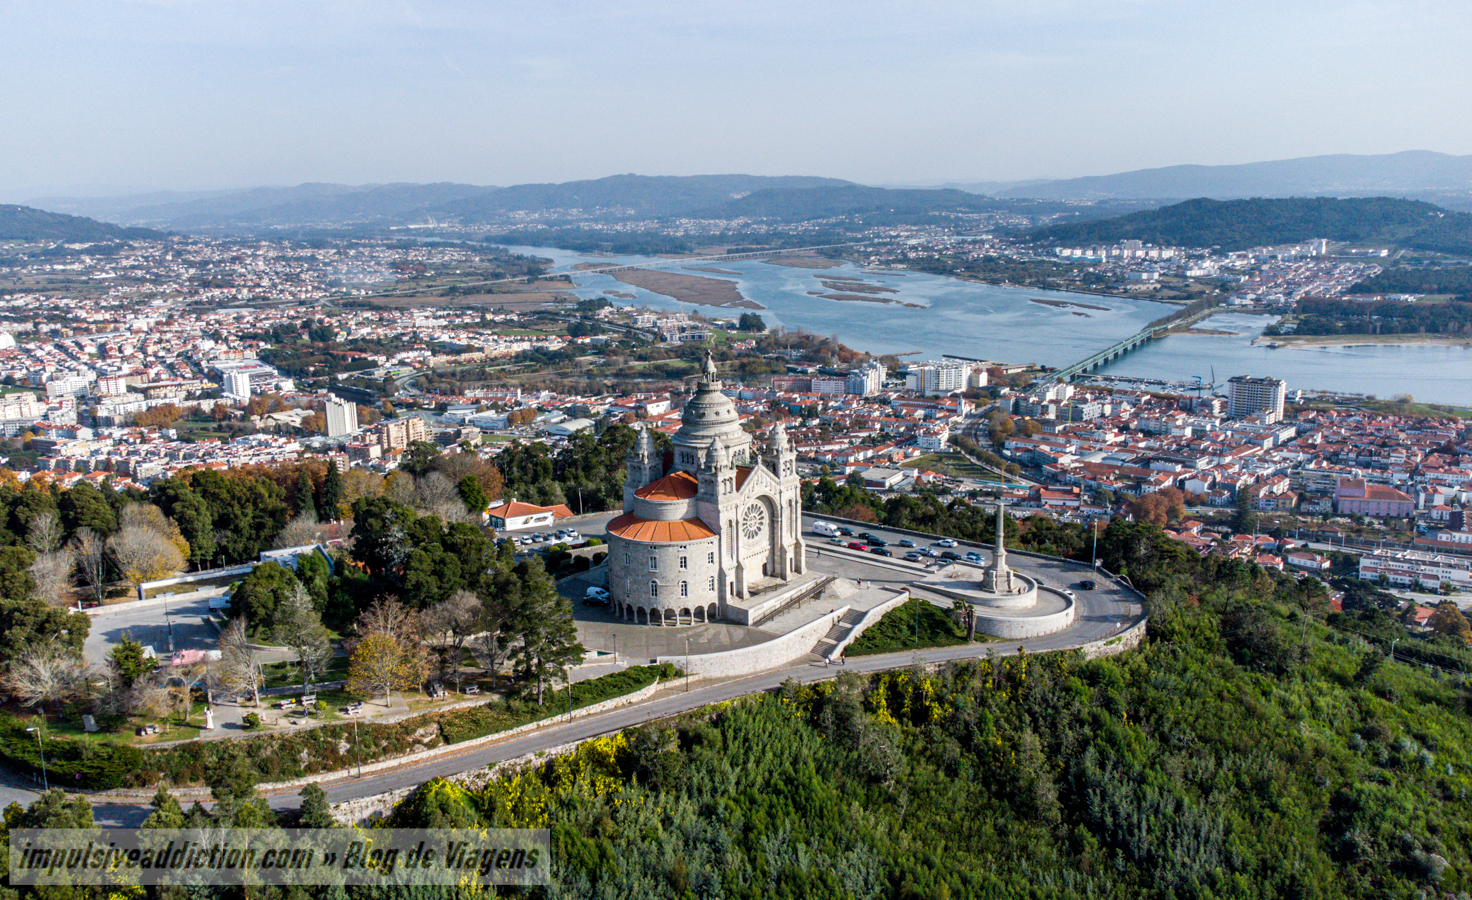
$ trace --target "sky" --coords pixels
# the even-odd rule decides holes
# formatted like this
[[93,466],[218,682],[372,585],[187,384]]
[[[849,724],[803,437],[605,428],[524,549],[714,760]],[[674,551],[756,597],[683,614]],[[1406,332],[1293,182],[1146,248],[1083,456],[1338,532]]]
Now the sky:
[[1472,154],[1472,69],[1464,53],[1472,38],[1472,4],[1465,0],[910,0],[906,2],[756,0],[474,0],[0,0],[0,201],[59,194],[95,196],[151,190],[205,190],[311,182],[369,183],[454,181],[485,185],[575,180],[622,173],[820,175],[876,184],[1072,177],[1186,163],[1226,164],[1336,153],[1384,153],[1415,149]]

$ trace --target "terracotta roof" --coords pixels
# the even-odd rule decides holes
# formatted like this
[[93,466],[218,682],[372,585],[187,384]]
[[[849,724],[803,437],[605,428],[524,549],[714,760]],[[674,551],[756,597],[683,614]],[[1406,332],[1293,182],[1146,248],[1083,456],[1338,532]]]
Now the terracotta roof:
[[608,524],[608,534],[642,542],[677,543],[715,537],[716,533],[697,517],[674,521],[647,521],[631,513],[616,518]]
[[737,467],[737,471],[735,483],[736,489],[740,490],[751,473],[754,467]]
[[558,505],[547,507],[543,507],[528,503],[514,500],[487,508],[488,515],[504,519],[532,515],[545,512],[552,512],[555,518],[563,518],[573,516],[571,510],[564,505]]
[[698,490],[698,480],[693,474],[685,471],[676,471],[636,490],[635,494],[638,498],[660,501],[687,500],[696,497]]

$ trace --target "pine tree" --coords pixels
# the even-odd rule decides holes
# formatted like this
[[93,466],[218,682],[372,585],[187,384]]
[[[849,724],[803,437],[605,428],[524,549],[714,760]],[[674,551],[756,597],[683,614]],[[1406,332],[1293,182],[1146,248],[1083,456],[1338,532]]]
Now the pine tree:
[[339,514],[339,508],[342,501],[342,488],[341,475],[335,460],[330,460],[322,486],[320,501],[317,505],[317,512],[320,521],[335,521]]

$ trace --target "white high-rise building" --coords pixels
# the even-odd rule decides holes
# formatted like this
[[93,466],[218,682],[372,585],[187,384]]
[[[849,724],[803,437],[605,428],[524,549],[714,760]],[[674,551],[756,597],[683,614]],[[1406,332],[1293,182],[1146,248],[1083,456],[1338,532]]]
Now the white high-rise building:
[[846,380],[845,393],[867,397],[878,394],[882,390],[885,371],[885,367],[879,362],[872,360],[848,374]]
[[330,396],[325,403],[325,414],[327,429],[327,436],[332,437],[338,437],[352,434],[358,431],[358,424],[356,410],[356,406],[353,402]]
[[1277,378],[1263,377],[1235,376],[1228,380],[1228,415],[1233,418],[1241,418],[1260,413],[1266,414],[1267,424],[1282,421],[1286,396],[1285,382]]
[[224,393],[230,396],[243,399],[251,397],[251,377],[248,372],[238,371],[230,371],[225,375],[224,384]]
[[971,367],[964,362],[948,361],[918,363],[908,366],[906,374],[906,385],[908,389],[928,396],[942,395],[965,390]]

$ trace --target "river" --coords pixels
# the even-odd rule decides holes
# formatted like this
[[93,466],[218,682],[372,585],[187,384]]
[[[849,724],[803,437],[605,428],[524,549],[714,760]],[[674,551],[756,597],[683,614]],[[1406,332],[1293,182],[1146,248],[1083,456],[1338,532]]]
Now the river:
[[[1143,299],[1106,297],[982,284],[915,272],[867,270],[851,264],[820,270],[774,265],[759,259],[662,267],[670,271],[734,280],[743,296],[764,308],[757,311],[768,324],[836,336],[846,345],[874,354],[897,354],[913,360],[950,355],[1007,362],[1063,366],[1081,360],[1180,307]],[[1269,348],[1250,344],[1274,318],[1221,312],[1196,326],[1234,333],[1230,335],[1174,335],[1149,344],[1104,368],[1104,373],[1184,382],[1198,375],[1206,382],[1214,372],[1219,383],[1236,374],[1282,377],[1290,389],[1327,390],[1385,396],[1408,393],[1419,401],[1472,406],[1472,350],[1446,346],[1371,345],[1347,347]],[[620,282],[609,275],[573,271],[573,265],[593,263],[620,265],[654,261],[650,256],[589,257],[570,251],[538,247],[510,247],[512,251],[553,259],[552,272],[572,276],[579,298],[607,297],[619,305],[699,312],[710,316],[735,318],[745,310],[696,306]],[[895,302],[836,301],[810,295],[852,292],[823,286],[822,280],[853,279],[894,292],[869,294]],[[633,300],[608,297],[607,291],[635,295]],[[701,269],[722,269],[736,274],[726,275]]]

